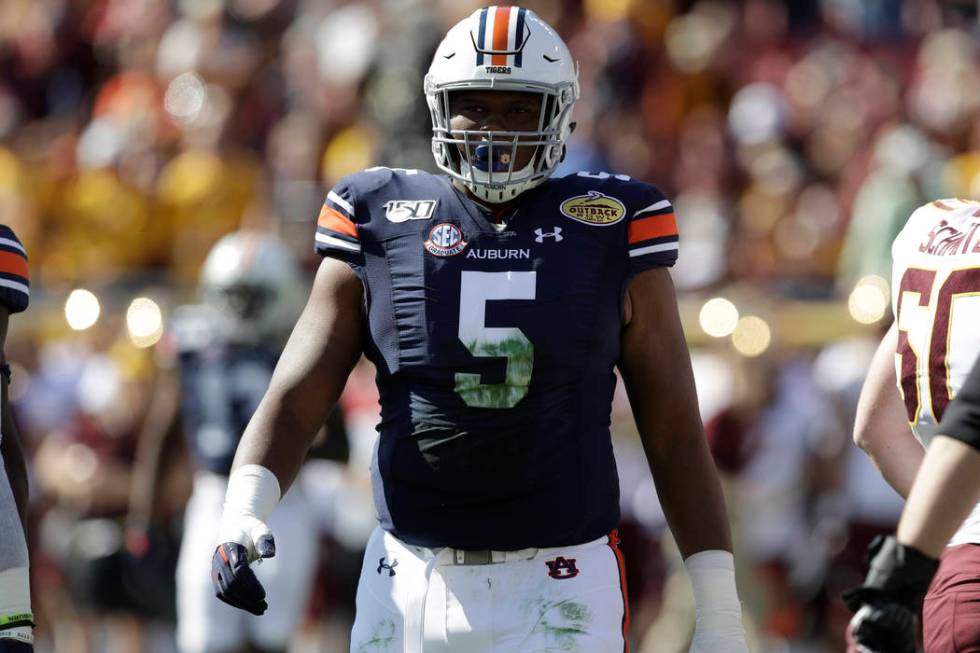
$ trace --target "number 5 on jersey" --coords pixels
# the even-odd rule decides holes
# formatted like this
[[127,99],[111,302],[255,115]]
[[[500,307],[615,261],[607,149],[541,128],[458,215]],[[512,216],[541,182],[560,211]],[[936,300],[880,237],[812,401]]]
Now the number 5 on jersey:
[[506,357],[506,370],[504,384],[482,384],[480,374],[459,372],[455,376],[455,390],[468,406],[484,408],[512,408],[527,394],[533,367],[533,344],[518,327],[486,327],[487,302],[494,300],[534,300],[536,295],[536,271],[489,272],[463,271],[461,278],[459,324],[458,337],[474,357]]

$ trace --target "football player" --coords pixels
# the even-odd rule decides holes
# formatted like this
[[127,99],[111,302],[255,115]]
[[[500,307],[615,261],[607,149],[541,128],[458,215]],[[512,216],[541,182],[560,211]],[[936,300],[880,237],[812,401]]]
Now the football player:
[[477,11],[451,29],[435,54],[423,86],[433,122],[432,150],[442,175],[377,167],[345,178],[329,192],[318,221],[315,249],[324,256],[306,309],[294,329],[266,394],[241,440],[229,484],[214,563],[215,591],[231,604],[259,613],[268,606],[248,562],[277,554],[267,522],[283,490],[291,485],[316,426],[338,398],[351,368],[363,352],[376,366],[382,414],[372,467],[379,526],[366,547],[350,650],[435,651],[492,651],[557,650],[599,652],[626,650],[629,617],[617,540],[618,482],[608,427],[617,365],[626,385],[658,493],[691,577],[698,608],[692,652],[746,651],[725,506],[700,422],[691,369],[668,268],[677,258],[678,236],[672,205],[655,187],[615,174],[588,172],[551,180],[572,129],[571,112],[579,93],[576,65],[562,39],[531,10],[497,5]]
[[0,379],[0,486],[0,653],[25,653],[33,650],[33,617],[31,609],[29,581],[29,561],[25,535],[28,494],[28,479],[25,459],[19,444],[10,411],[8,392],[10,369],[3,354],[3,346],[6,340],[9,316],[26,309],[29,301],[29,277],[26,251],[11,229],[0,224]]
[[210,250],[200,275],[201,304],[178,307],[173,317],[170,342],[176,376],[162,375],[151,411],[150,427],[141,433],[127,538],[130,551],[137,552],[146,545],[145,530],[151,519],[154,495],[162,491],[157,480],[167,439],[179,405],[183,431],[195,468],[192,494],[185,509],[183,535],[177,567],[177,644],[182,653],[221,652],[240,650],[285,651],[303,616],[311,592],[317,553],[318,536],[312,512],[299,488],[286,494],[269,526],[283,532],[283,555],[258,569],[259,578],[274,599],[271,610],[261,619],[232,609],[214,597],[209,577],[212,547],[215,540],[232,461],[240,435],[267,388],[285,338],[302,305],[303,281],[294,257],[286,245],[272,234],[255,231],[238,231],[224,237]]
[[[893,245],[893,310],[896,319],[875,353],[859,402],[854,439],[871,457],[887,481],[904,497],[908,497],[928,444],[942,428],[938,427],[954,397],[960,393],[980,349],[980,203],[952,199],[932,202],[914,211]],[[923,644],[926,653],[955,650],[969,650],[980,645],[980,546],[980,506],[976,506],[951,538],[931,535],[924,553],[938,553],[933,544],[943,539],[942,564],[925,597],[922,619]],[[921,573],[907,579],[910,587],[928,581],[930,567],[914,549],[898,549],[891,540],[879,554],[877,565],[898,555]],[[870,594],[849,595],[851,607],[859,607]],[[914,641],[908,640],[887,650],[914,650]],[[914,613],[919,602],[909,594],[902,595]],[[861,638],[873,627],[870,622],[856,633]],[[869,612],[865,609],[856,622],[858,626]],[[869,583],[880,573],[873,569]],[[939,453],[951,445],[940,444]]]
[[[851,623],[851,631],[857,644],[870,653],[915,651],[915,620],[947,542],[975,506],[980,495],[980,357],[970,374],[944,415],[915,479],[899,524],[896,537],[887,537],[874,557],[864,586],[848,593],[845,598],[856,613]],[[961,638],[953,637],[959,647],[952,650],[976,650],[976,632],[952,622],[952,629],[961,629]],[[961,574],[955,582],[977,583],[975,576]],[[936,588],[937,593],[953,585],[947,579],[945,588]]]

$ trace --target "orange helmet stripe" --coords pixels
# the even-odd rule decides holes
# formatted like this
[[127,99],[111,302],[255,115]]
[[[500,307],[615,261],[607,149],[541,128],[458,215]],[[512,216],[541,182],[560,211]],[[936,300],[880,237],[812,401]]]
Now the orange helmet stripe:
[[[493,32],[492,49],[495,51],[507,51],[508,47],[511,7],[507,6],[497,6],[494,11]],[[491,65],[507,65],[507,54],[494,54],[491,58]]]

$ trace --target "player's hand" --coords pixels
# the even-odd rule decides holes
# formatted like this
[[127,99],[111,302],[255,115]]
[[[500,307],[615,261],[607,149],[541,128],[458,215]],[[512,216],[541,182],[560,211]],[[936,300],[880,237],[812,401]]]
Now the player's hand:
[[850,635],[859,653],[915,653],[918,649],[915,643],[916,637],[916,616],[906,607],[898,603],[883,601],[871,601],[863,604],[851,620],[849,628]]
[[913,548],[902,545],[892,537],[872,543],[870,551],[873,555],[868,575],[863,586],[845,592],[842,597],[847,606],[856,613],[850,624],[850,632],[858,651],[865,653],[913,653],[917,650],[916,639],[916,620],[929,585],[939,565],[939,561],[925,555]]
[[263,558],[269,558],[275,556],[275,542],[272,533],[264,523],[252,517],[238,516],[231,520],[227,515],[223,518],[219,539],[220,543],[215,550],[212,557],[212,580],[217,598],[228,604],[256,615],[262,615],[267,608],[266,594],[264,589],[249,566],[249,562]]

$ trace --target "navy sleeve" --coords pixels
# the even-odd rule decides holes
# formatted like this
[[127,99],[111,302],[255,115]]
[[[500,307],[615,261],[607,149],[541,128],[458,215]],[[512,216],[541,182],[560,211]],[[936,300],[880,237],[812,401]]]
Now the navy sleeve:
[[0,302],[7,307],[10,313],[16,313],[24,310],[28,307],[30,294],[29,285],[28,259],[25,249],[13,231],[5,225],[0,225]]
[[654,267],[672,267],[677,260],[679,239],[677,225],[672,204],[660,190],[651,185],[643,184],[643,191],[640,196],[641,201],[629,209],[628,242],[631,272],[635,273]]
[[355,266],[363,266],[363,258],[355,211],[355,193],[350,178],[344,178],[327,195],[318,218],[315,239],[315,251],[322,256],[336,258]]
[[947,408],[939,425],[938,433],[957,439],[980,451],[980,356],[978,358],[957,395]]

